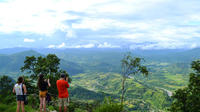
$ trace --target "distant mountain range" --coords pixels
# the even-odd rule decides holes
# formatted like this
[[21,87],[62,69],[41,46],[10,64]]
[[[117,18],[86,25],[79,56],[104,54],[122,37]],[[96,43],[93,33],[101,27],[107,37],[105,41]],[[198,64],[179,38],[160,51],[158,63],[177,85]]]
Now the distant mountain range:
[[[20,72],[20,68],[24,65],[24,61],[26,56],[36,56],[36,57],[40,56],[44,56],[46,55],[37,52],[33,50],[27,50],[29,51],[24,51],[12,54],[6,54],[0,55],[0,73],[11,73],[15,72],[18,73]],[[63,69],[67,70],[70,74],[76,74],[84,71],[78,64],[71,62],[61,59],[61,63],[60,67]]]
[[145,64],[150,72],[149,77],[138,76],[134,76],[135,79],[127,79],[127,102],[126,108],[130,109],[130,111],[135,110],[140,110],[145,109],[149,110],[154,109],[163,110],[170,106],[171,100],[166,91],[174,91],[178,88],[183,88],[187,84],[188,80],[188,75],[191,71],[190,70],[190,64],[192,60],[200,59],[200,48],[185,50],[176,49],[172,50],[134,50],[112,49],[94,49],[96,48],[88,49],[45,49],[23,48],[11,48],[7,49],[0,49],[0,76],[3,74],[9,74],[14,80],[18,76],[13,76],[20,72],[20,67],[23,66],[24,62],[26,56],[44,56],[50,53],[55,54],[61,59],[60,63],[60,67],[68,72],[72,78],[72,82],[70,90],[70,96],[73,98],[80,99],[85,101],[92,100],[102,100],[106,96],[110,96],[119,99],[121,91],[120,86],[121,86],[120,65],[120,61],[124,55],[127,51],[131,51],[134,56],[140,57],[145,59]]
[[[95,48],[89,49],[45,49],[23,48],[8,48],[6,49],[0,49],[0,73],[16,72],[20,72],[20,67],[23,66],[23,63],[26,56],[44,56],[49,53],[51,53],[55,54],[61,59],[61,63],[60,67],[63,69],[67,70],[71,75],[86,72],[120,72],[120,61],[128,50],[118,49],[93,49]],[[185,50],[179,50],[181,49],[175,50],[141,50],[131,50],[132,54],[135,56],[141,57],[145,59],[147,63],[154,62],[167,62],[176,64],[177,63],[184,63],[189,64],[194,60],[200,58],[200,48],[195,48],[197,49]]]
[[125,52],[130,51],[136,56],[140,56],[145,58],[148,59],[156,61],[190,61],[198,58],[199,56],[200,58],[200,48],[191,49],[185,50],[187,49],[170,49],[152,50],[142,50],[138,49],[134,50],[129,49],[111,48],[73,48],[59,49],[41,48],[42,49],[36,48],[24,48],[18,47],[16,48],[10,48],[0,49],[0,56],[3,55],[8,55],[25,51],[31,51],[29,50],[35,51],[42,54],[54,53],[56,54],[63,55],[65,54],[69,56],[77,57],[81,59],[83,57],[89,58],[88,56],[90,56],[90,57],[94,55],[94,56],[98,55],[103,56],[116,57],[116,56],[121,58],[124,54]]

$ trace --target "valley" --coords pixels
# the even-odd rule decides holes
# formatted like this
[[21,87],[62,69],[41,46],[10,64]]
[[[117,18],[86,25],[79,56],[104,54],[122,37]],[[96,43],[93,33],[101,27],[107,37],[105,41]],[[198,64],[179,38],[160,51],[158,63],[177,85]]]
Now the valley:
[[[111,97],[115,102],[119,102],[120,97],[121,93],[121,88],[120,61],[123,57],[126,51],[117,49],[106,49],[102,50],[92,49],[67,49],[59,51],[53,50],[39,50],[35,49],[27,50],[15,53],[5,54],[0,55],[0,75],[7,75],[11,77],[16,80],[17,77],[21,75],[28,75],[20,72],[20,68],[23,64],[23,60],[24,60],[26,56],[44,56],[49,53],[55,54],[61,59],[61,63],[60,67],[68,72],[72,80],[71,86],[69,90],[70,94],[72,100],[77,100],[85,102],[102,102],[105,97]],[[172,50],[156,51],[131,51],[133,56],[137,56],[143,58],[148,69],[150,73],[148,77],[143,76],[139,74],[129,77],[126,84],[127,90],[125,103],[125,107],[128,111],[132,112],[139,111],[167,111],[172,101],[171,97],[174,91],[187,85],[189,78],[188,74],[191,72],[190,65],[190,61],[195,60],[200,56],[199,49],[193,49],[191,50],[184,50],[182,51],[178,50],[170,51]]]

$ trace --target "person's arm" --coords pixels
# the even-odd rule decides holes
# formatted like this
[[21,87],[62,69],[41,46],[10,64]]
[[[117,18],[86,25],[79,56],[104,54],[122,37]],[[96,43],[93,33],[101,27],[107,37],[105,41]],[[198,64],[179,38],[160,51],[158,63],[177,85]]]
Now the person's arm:
[[66,81],[68,82],[68,77],[66,77],[65,80]]
[[27,94],[27,90],[25,84],[23,84],[24,94]]
[[66,83],[66,87],[69,88],[69,85],[67,80]]
[[13,93],[15,93],[15,85],[13,88]]
[[49,88],[51,86],[49,78],[47,81]]

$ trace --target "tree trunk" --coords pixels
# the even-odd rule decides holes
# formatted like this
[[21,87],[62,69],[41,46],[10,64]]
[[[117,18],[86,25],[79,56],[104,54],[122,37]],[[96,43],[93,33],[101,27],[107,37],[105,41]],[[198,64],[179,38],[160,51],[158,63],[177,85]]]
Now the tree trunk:
[[121,106],[123,106],[124,101],[125,89],[125,83],[126,77],[123,76],[122,83],[122,91],[121,102]]

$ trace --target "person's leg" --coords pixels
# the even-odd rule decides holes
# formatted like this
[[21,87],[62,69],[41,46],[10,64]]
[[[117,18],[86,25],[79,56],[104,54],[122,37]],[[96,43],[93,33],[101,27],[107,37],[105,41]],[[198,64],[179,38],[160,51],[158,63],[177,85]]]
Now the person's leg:
[[67,106],[64,106],[64,112],[67,112]]
[[62,112],[62,106],[59,106],[59,112]]
[[43,106],[44,112],[46,112],[46,98],[44,96],[43,101]]
[[20,110],[20,103],[22,102],[18,101],[17,102],[17,107],[16,112],[19,112]]
[[64,103],[64,112],[67,112],[68,98],[65,98],[63,99]]
[[63,99],[59,98],[59,112],[62,112],[62,100]]
[[24,110],[24,101],[21,101],[21,108],[22,112],[26,112]]
[[43,99],[44,98],[40,97],[40,112],[42,112],[43,104]]

